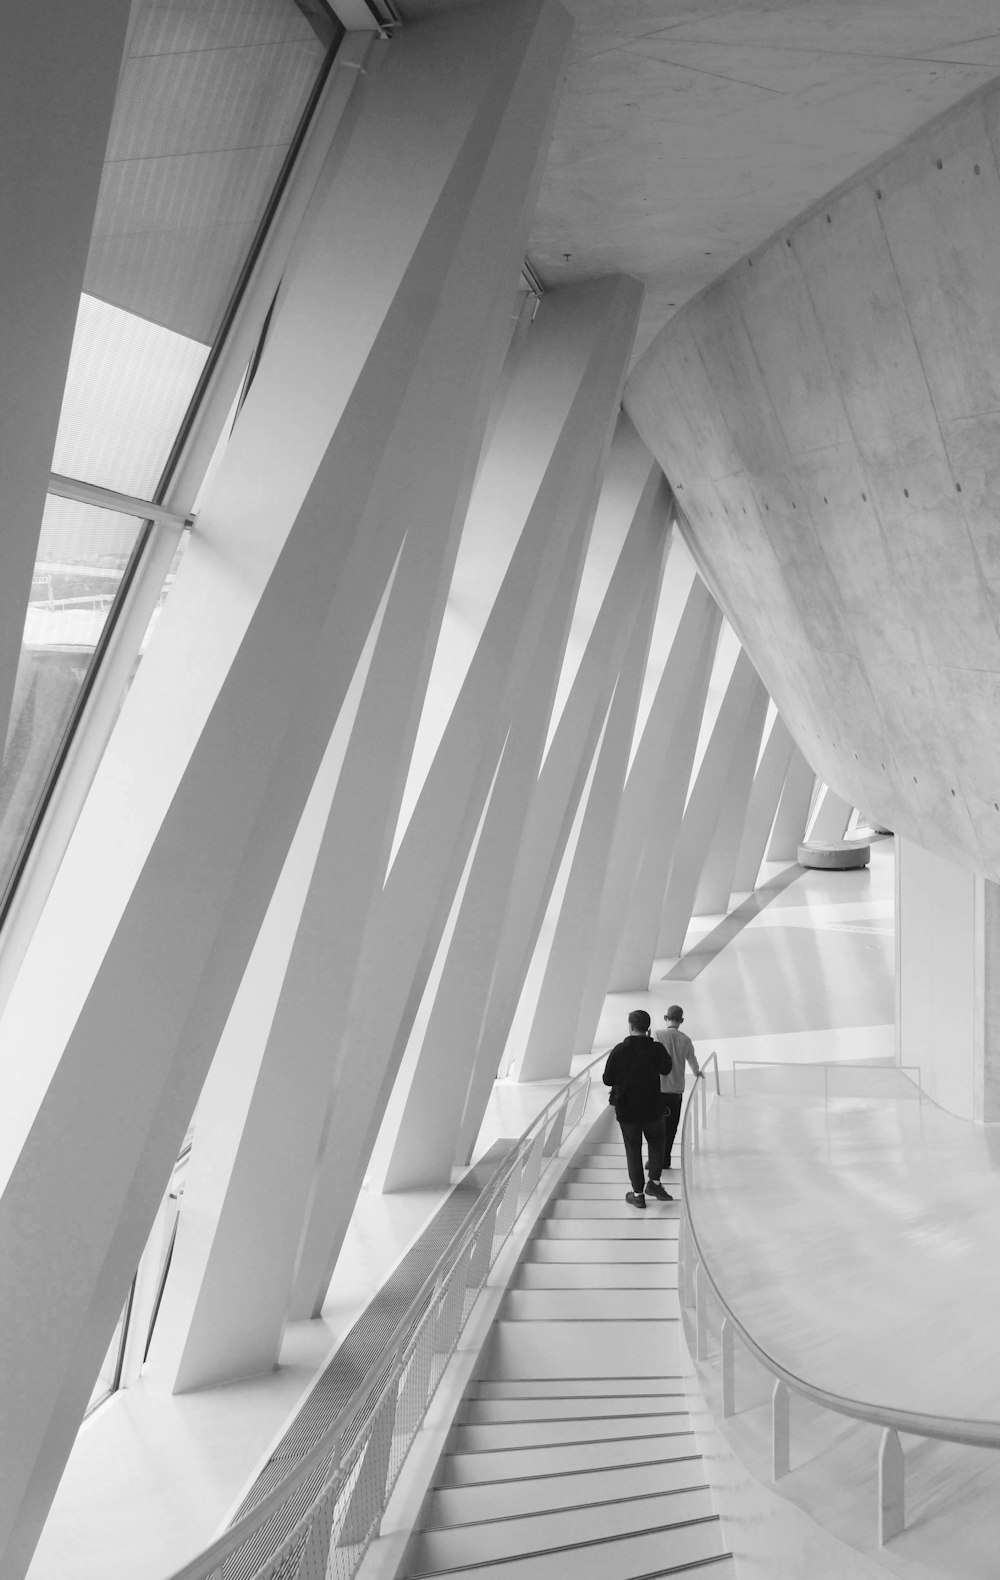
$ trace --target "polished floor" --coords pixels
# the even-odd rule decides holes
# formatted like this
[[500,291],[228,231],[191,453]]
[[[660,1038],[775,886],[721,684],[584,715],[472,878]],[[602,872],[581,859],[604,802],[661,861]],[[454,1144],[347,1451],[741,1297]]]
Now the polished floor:
[[[31,1580],[162,1580],[210,1539],[222,1524],[316,1372],[442,1199],[441,1193],[421,1192],[383,1198],[363,1191],[321,1321],[290,1326],[278,1371],[270,1377],[177,1399],[155,1396],[141,1385],[115,1396],[84,1424],[30,1571]],[[701,918],[690,931],[687,949],[702,945],[711,956],[690,982],[655,978],[648,993],[610,996],[595,1046],[606,1047],[624,1035],[628,1009],[645,1004],[659,1021],[670,1002],[684,1004],[688,1028],[702,1057],[715,1050],[724,1068],[735,1058],[816,1060],[891,1057],[893,1042],[892,847],[875,847],[872,869],[856,873],[802,872],[715,953],[710,936],[722,918]],[[500,1082],[479,1145],[523,1130],[551,1095],[552,1082],[529,1087]]]

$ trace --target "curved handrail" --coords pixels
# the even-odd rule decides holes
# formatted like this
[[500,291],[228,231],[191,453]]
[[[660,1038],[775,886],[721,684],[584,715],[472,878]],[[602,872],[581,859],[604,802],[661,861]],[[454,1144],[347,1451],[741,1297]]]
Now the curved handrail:
[[343,1434],[370,1398],[376,1373],[382,1380],[381,1396],[398,1376],[400,1351],[404,1349],[416,1323],[434,1300],[448,1274],[477,1235],[496,1200],[501,1197],[513,1173],[561,1105],[568,1107],[574,1088],[589,1085],[591,1070],[606,1055],[601,1053],[558,1090],[522,1134],[517,1145],[492,1174],[479,1196],[480,1211],[474,1211],[454,1234],[391,1331],[382,1352],[352,1392],[331,1423],[288,1472],[267,1494],[187,1563],[171,1573],[168,1580],[211,1580],[228,1558],[254,1536],[278,1510],[284,1507],[323,1460],[336,1450]]
[[[829,1410],[901,1433],[980,1447],[1000,1448],[1000,1423],[932,1415],[888,1405],[881,1405],[840,1395],[800,1377],[772,1357],[751,1335],[722,1294],[704,1256],[692,1214],[689,1191],[684,1189],[683,1210],[698,1263],[722,1312],[739,1334],[745,1346],[770,1373],[800,1395]],[[686,1180],[690,1181],[693,1150],[691,1111],[694,1105],[689,1104],[682,1123],[681,1156]],[[716,1085],[718,1094],[718,1069],[716,1064]]]

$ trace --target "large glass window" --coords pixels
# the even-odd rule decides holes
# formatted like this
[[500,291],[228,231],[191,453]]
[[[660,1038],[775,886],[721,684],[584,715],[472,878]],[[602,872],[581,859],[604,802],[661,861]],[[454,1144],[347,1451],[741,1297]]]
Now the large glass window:
[[[53,460],[55,473],[143,499],[161,499],[181,435],[194,418],[200,389],[249,266],[312,96],[342,30],[321,0],[134,0],[127,54],[121,73]],[[115,615],[117,597],[145,540],[143,521],[49,495],[42,527],[0,777],[0,917],[9,900]]]
[[23,635],[5,751],[0,772],[0,871],[10,871],[48,778],[55,753],[73,715],[142,524],[138,519],[49,495],[47,502]]

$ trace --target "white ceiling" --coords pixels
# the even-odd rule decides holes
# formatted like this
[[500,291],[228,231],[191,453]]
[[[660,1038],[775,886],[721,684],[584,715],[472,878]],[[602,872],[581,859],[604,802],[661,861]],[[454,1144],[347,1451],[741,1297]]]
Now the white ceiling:
[[[529,260],[545,286],[621,269],[644,280],[647,298],[636,348],[637,356],[676,308],[809,205],[981,83],[1000,74],[1000,9],[995,0],[634,0],[562,0],[577,22],[573,52],[529,245]],[[440,0],[402,0],[405,18],[450,8]]]

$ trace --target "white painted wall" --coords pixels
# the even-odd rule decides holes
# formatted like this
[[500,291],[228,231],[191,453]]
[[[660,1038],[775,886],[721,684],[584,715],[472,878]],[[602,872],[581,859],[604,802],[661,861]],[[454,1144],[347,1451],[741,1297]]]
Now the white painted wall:
[[975,1118],[975,964],[977,945],[975,875],[944,858],[931,854],[910,840],[896,836],[897,1043],[901,1064],[919,1066],[924,1092],[948,1111],[964,1118]]

